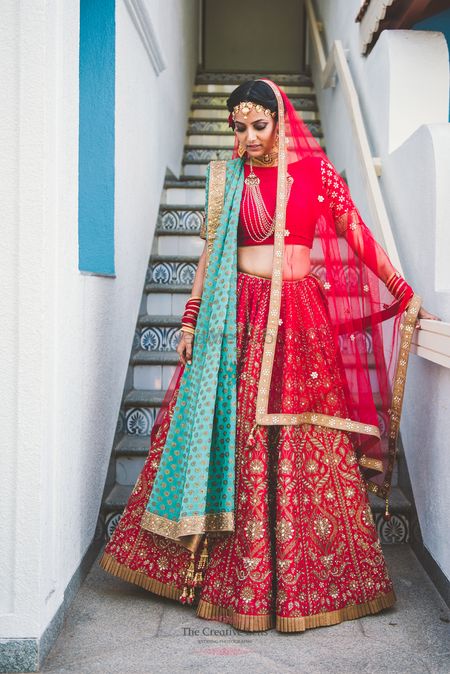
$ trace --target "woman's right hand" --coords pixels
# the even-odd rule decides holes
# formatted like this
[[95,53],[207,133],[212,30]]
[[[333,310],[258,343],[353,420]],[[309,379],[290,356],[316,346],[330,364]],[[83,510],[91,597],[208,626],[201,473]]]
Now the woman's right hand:
[[191,364],[192,362],[192,354],[193,348],[194,336],[191,332],[186,332],[182,330],[180,339],[176,349],[180,357],[181,362],[186,366],[186,363]]

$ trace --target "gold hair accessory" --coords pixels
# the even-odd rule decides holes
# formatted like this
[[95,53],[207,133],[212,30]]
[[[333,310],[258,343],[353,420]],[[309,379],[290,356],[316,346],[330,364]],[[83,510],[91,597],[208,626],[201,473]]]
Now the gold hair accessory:
[[232,114],[233,121],[235,119],[237,112],[242,112],[244,116],[244,119],[246,119],[248,115],[253,109],[257,112],[264,112],[265,115],[275,117],[277,112],[272,111],[268,108],[264,108],[264,106],[250,101],[243,101],[234,107]]

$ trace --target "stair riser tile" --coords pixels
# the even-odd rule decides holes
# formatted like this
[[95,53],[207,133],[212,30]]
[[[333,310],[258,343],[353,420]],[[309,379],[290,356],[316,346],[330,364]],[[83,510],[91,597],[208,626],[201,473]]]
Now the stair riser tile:
[[[147,283],[176,284],[193,283],[194,278],[198,264],[198,262],[180,262],[167,260],[149,264],[147,275]],[[342,273],[342,279],[350,289],[357,289],[359,276],[357,271],[344,266]],[[326,270],[323,264],[313,262],[311,272],[317,275],[322,281],[326,281]],[[168,291],[167,286],[164,290]]]
[[191,293],[160,293],[152,292],[147,294],[145,308],[146,313],[150,315],[183,315],[185,305]]
[[[374,513],[374,519],[381,544],[385,545],[394,544],[408,544],[410,540],[410,514],[393,514],[390,522],[384,522],[383,518],[381,513]],[[103,521],[103,515],[101,514],[98,527],[104,537],[109,540],[113,534],[121,518],[123,508],[110,510],[106,516],[105,521]]]
[[237,73],[231,72],[198,72],[196,76],[196,84],[229,84],[235,88],[240,84],[253,79],[259,79],[262,77],[267,77],[283,88],[286,86],[313,86],[311,75],[306,72],[292,73],[273,73],[241,72]]
[[197,134],[186,136],[185,143],[185,147],[197,146],[216,147],[224,147],[229,149],[233,149],[234,143],[234,136],[230,129],[230,134],[228,135],[203,134]]
[[[158,315],[166,315],[172,317],[171,325],[154,324],[141,326],[143,327],[135,333],[135,346],[136,350],[140,350],[161,353],[175,350],[178,342],[178,337],[177,332],[180,328],[182,315],[184,311],[185,304],[190,295],[183,293],[179,293],[179,299],[176,294],[168,295],[168,304],[172,300],[173,311],[169,313],[168,311],[158,312]],[[339,341],[340,351],[345,361],[352,356],[354,349],[354,342],[349,335],[339,335]],[[356,337],[357,343],[362,340],[362,342],[369,355],[373,354],[373,345],[371,336],[369,332],[358,333]],[[374,391],[378,386],[377,382],[373,381]],[[155,312],[149,311],[149,316],[155,315]],[[160,301],[159,299],[154,302],[153,307]],[[155,293],[149,293],[149,297],[157,294]],[[161,302],[162,303],[167,297],[167,295]],[[373,373],[377,372],[373,369]]]
[[167,390],[171,379],[175,371],[175,365],[135,365],[133,368],[133,385],[135,390],[146,390],[150,389],[155,390]]
[[[232,155],[231,149],[227,148],[213,147],[215,148],[201,147],[186,147],[184,152],[183,161],[184,165],[192,163],[207,163],[213,160],[227,160],[231,159]],[[318,139],[318,143],[323,147],[324,143],[323,139]],[[189,173],[185,173],[185,175],[190,175]]]
[[163,191],[161,202],[162,205],[174,205],[197,206],[203,206],[205,202],[205,188],[190,188],[186,189],[181,187],[179,188],[170,188]]
[[[232,133],[225,135],[217,135],[213,133],[202,133],[200,134],[193,134],[186,136],[185,143],[185,148],[195,148],[201,147],[212,148],[222,148],[230,150],[233,150],[234,144],[234,137]],[[313,134],[320,143],[322,138]]]
[[144,465],[145,459],[144,457],[121,457],[116,459],[116,483],[122,485],[130,485],[134,486]]
[[[197,94],[201,93],[214,94],[219,94],[230,93],[239,85],[234,83],[226,84],[210,83],[212,84],[198,84],[194,85],[194,93]],[[313,94],[314,90],[312,86],[285,85],[281,88],[290,96],[296,94]]]
[[[123,485],[134,485],[145,462],[145,457],[134,457],[121,456],[116,459],[116,483]],[[401,515],[395,515],[396,518],[400,517],[400,521],[395,521],[394,526],[384,522],[382,515],[377,513],[379,520],[376,519],[378,533],[382,532],[382,535],[386,542],[406,542],[409,534],[408,525],[408,517]],[[397,486],[397,471],[395,469],[392,484],[393,487]]]
[[[204,147],[225,148],[232,150],[234,146],[234,136],[232,133],[225,135],[217,135],[213,132],[209,133],[206,132],[202,133],[197,133],[186,136],[185,145],[186,148],[204,146]],[[313,134],[319,142],[322,139],[317,134]]]
[[128,408],[125,412],[124,424],[123,428],[125,434],[132,435],[139,435],[140,437],[149,436],[160,407],[156,407],[134,406],[136,407]]
[[181,231],[190,231],[194,236],[198,236],[199,234],[202,222],[202,210],[195,210],[179,208],[180,204],[177,204],[178,208],[164,208],[160,210],[158,221],[158,230],[167,230],[168,232]]
[[[223,134],[228,136],[233,135],[233,131],[230,128],[227,120],[211,120],[207,121],[203,120],[191,120],[189,123],[189,134],[187,138],[194,137],[198,138],[204,135],[210,138],[214,139],[214,134],[217,134],[216,138],[224,137]],[[307,125],[310,131],[316,136],[322,135],[321,127],[320,123],[309,121]],[[212,145],[215,144],[215,140],[210,140],[212,141],[206,144]]]
[[199,235],[187,236],[166,235],[160,234],[158,236],[158,244],[157,246],[158,254],[163,255],[185,255],[200,256],[204,248],[204,241]]
[[[204,119],[219,120],[227,122],[228,112],[227,110],[219,110],[206,108],[202,109],[198,108],[191,111],[190,116],[191,118],[200,119]],[[301,116],[304,121],[313,120],[319,120],[319,114],[315,111],[306,110],[301,112]]]
[[136,340],[135,338],[136,347],[135,351],[143,351],[161,354],[168,353],[173,354],[177,347],[180,336],[178,332],[181,326],[181,318],[173,320],[173,314],[169,316],[171,317],[170,325],[145,325],[140,329],[136,331]]
[[[136,390],[159,389],[165,388],[165,384],[162,384],[162,381],[166,381],[171,375],[171,367],[173,375],[173,366],[167,365],[152,365],[142,364],[133,366],[133,385]],[[369,373],[373,393],[379,393],[379,388],[375,369],[370,369]],[[172,340],[174,348],[170,350],[172,354],[175,350],[179,340],[178,333],[179,328],[173,330]],[[158,353],[166,351],[168,349],[155,349]],[[159,328],[153,332],[163,331],[163,328]],[[382,426],[385,426],[384,421]]]
[[[211,107],[222,109],[224,114],[228,116],[228,111],[226,105],[227,95],[220,95],[196,93],[192,98],[192,105],[193,109],[197,109]],[[295,95],[290,97],[292,103],[295,109],[301,113],[304,110],[308,110],[317,111],[317,102],[315,96],[311,95]]]
[[206,175],[207,164],[193,164],[185,163],[182,168],[182,175],[189,176],[200,176],[205,177]]
[[[382,544],[407,544],[410,540],[410,517],[409,513],[393,514],[389,522],[384,521],[382,513],[375,513],[374,518],[378,534]],[[397,486],[396,482],[393,486]]]
[[219,160],[217,159],[226,160],[231,159],[232,155],[232,150],[228,148],[185,148],[183,159],[184,163],[199,162],[203,162],[207,163],[213,160]]
[[197,263],[191,262],[156,262],[150,264],[147,273],[147,283],[155,283],[162,284],[162,289],[166,291],[171,291],[167,286],[171,284],[193,284],[194,279],[197,267]]

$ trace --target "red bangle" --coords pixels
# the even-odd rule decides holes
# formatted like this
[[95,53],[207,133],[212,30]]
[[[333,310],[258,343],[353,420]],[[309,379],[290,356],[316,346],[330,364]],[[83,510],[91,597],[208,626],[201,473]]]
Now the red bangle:
[[192,296],[187,300],[181,323],[187,327],[187,331],[194,331],[196,325],[201,303],[201,297],[197,296]]
[[391,275],[386,283],[386,286],[390,293],[397,299],[401,299],[406,294],[412,296],[413,292],[411,286],[396,272],[395,274]]

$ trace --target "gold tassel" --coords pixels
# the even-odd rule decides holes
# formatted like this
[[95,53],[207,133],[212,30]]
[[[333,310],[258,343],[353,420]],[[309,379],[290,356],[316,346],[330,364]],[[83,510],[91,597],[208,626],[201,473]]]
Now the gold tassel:
[[205,534],[202,551],[199,558],[197,569],[195,563],[195,553],[191,552],[190,562],[185,579],[185,585],[179,599],[181,603],[185,603],[192,604],[195,597],[195,587],[200,586],[203,581],[203,574],[202,569],[206,568],[208,557],[207,538],[207,534]]
[[207,562],[208,558],[208,549],[207,538],[207,534],[205,534],[202,551],[200,557],[199,564],[199,568],[203,568],[206,567]]
[[187,603],[192,603],[193,599],[192,594],[193,593],[189,592],[190,587],[192,590],[192,585],[194,577],[195,565],[195,553],[191,551],[190,562],[186,575],[185,580],[185,584],[181,595],[179,598],[180,602],[184,604]]

